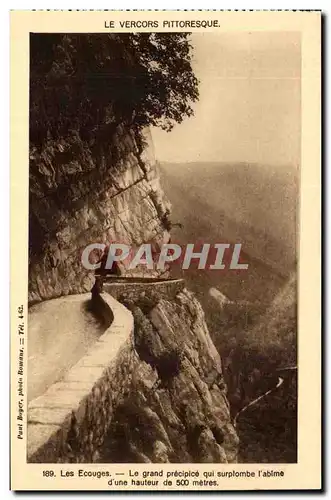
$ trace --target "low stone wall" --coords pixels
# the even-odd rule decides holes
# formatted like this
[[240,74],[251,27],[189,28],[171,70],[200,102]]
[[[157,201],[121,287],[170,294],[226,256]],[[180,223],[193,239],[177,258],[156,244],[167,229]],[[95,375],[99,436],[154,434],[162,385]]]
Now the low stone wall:
[[111,308],[100,293],[94,294],[92,291],[91,309],[96,317],[98,318],[107,329],[110,327],[114,320],[114,316],[113,312]]
[[175,279],[167,281],[135,282],[137,283],[109,281],[103,284],[103,290],[117,299],[119,299],[124,295],[126,299],[130,299],[136,302],[141,296],[141,294],[147,294],[150,292],[155,292],[160,295],[160,298],[167,300],[174,299],[176,295],[182,291],[185,287],[185,283],[183,279]]
[[41,396],[31,401],[28,406],[27,451],[27,462],[48,463],[89,463],[98,461],[99,451],[112,419],[113,410],[130,389],[132,368],[137,356],[133,348],[133,318],[131,312],[105,292],[100,295],[105,309],[105,319],[114,317],[111,325],[82,359],[68,371],[63,380],[54,384]]

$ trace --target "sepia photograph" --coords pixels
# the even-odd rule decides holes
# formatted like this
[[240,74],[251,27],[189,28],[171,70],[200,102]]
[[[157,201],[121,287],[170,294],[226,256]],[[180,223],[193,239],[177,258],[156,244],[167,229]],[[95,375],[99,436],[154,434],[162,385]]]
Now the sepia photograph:
[[[255,480],[283,481],[287,464],[299,465],[298,379],[301,369],[299,321],[299,272],[302,268],[301,225],[307,209],[301,207],[303,119],[303,34],[298,28],[230,29],[216,21],[194,20],[194,11],[182,30],[159,20],[116,31],[116,23],[106,16],[103,32],[30,30],[28,56],[28,168],[26,228],[28,268],[26,289],[27,303],[16,303],[18,346],[15,362],[18,413],[13,438],[24,441],[26,464],[43,464],[42,477],[52,481],[88,480],[107,483],[104,489],[223,489],[234,479]],[[203,463],[211,469],[198,469]]]
[[[32,437],[30,458],[68,462],[237,462],[279,463],[296,461],[297,394],[296,389],[296,246],[300,160],[300,38],[297,33],[229,34],[152,33],[106,34],[30,34],[29,298],[28,416]],[[111,243],[130,245],[136,255],[141,244],[151,244],[154,258],[168,242],[177,243],[183,254],[163,269],[140,262],[131,269],[123,259],[89,272],[81,263],[81,254],[89,244],[105,244],[105,250],[91,248],[96,262],[104,263]],[[61,426],[77,403],[86,406],[79,422],[74,415],[53,456],[47,441],[40,443],[38,434],[49,421]],[[209,249],[206,264],[202,267],[206,245],[224,244],[224,269],[212,269],[216,254]],[[240,243],[243,269],[231,266],[234,244]],[[118,372],[108,373],[107,348],[116,368],[116,356],[121,354]],[[146,260],[147,246],[140,254],[140,261]],[[183,269],[185,249],[189,266]],[[120,332],[122,342],[111,341]],[[133,341],[123,355],[123,346]],[[59,402],[49,409],[49,400]],[[113,301],[118,312],[114,319]]]

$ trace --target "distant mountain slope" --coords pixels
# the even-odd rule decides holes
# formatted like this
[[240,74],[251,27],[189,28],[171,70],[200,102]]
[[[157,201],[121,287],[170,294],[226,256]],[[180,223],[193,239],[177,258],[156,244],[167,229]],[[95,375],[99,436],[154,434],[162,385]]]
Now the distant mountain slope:
[[179,164],[163,163],[161,167],[163,185],[173,205],[173,219],[179,219],[184,225],[184,233],[178,233],[179,239],[189,239],[209,236],[218,240],[242,242],[244,252],[273,268],[286,277],[294,267],[296,256],[296,240],[298,181],[298,171],[293,167],[278,167],[254,164],[194,163]]

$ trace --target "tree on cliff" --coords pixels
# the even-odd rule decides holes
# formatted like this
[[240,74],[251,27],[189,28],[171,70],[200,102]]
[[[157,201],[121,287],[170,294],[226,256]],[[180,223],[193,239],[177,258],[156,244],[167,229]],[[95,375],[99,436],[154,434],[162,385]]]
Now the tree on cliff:
[[74,131],[79,133],[84,141],[92,139],[103,130],[104,136],[108,138],[112,128],[121,122],[135,126],[138,131],[149,125],[159,126],[168,131],[185,117],[193,114],[192,103],[198,99],[198,81],[193,72],[191,64],[192,52],[188,33],[129,33],[119,34],[31,34],[30,45],[30,139],[32,144],[41,145],[45,140],[63,138]]

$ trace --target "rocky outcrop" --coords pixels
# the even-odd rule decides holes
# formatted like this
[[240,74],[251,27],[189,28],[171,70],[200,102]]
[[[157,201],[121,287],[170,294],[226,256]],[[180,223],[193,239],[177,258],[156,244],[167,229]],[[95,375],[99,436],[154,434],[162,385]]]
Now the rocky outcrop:
[[[104,243],[116,242],[137,245],[151,241],[156,249],[164,242],[168,241],[169,235],[161,221],[169,205],[160,186],[158,173],[149,131],[145,131],[145,147],[143,151],[138,147],[134,131],[124,126],[118,126],[111,139],[111,143],[107,151],[100,149],[96,152],[95,148],[83,141],[78,134],[74,135],[70,139],[57,143],[49,141],[39,150],[32,146],[30,154],[30,254],[29,277],[29,302],[34,303],[43,300],[74,293],[82,293],[90,290],[94,282],[93,273],[83,267],[81,261],[81,253],[87,245],[95,242]],[[134,274],[139,275],[145,273],[145,268],[137,269]],[[101,255],[91,255],[91,261],[96,260]],[[150,275],[157,276],[158,272],[149,271]]]
[[117,407],[100,455],[100,462],[166,462],[229,463],[236,462],[238,439],[231,422],[229,406],[226,396],[226,388],[223,378],[220,358],[210,338],[205,322],[202,308],[191,292],[184,290],[173,301],[143,296],[140,301],[131,302],[129,298],[126,305],[132,310],[134,321],[134,339],[137,356],[134,360],[130,394]]

